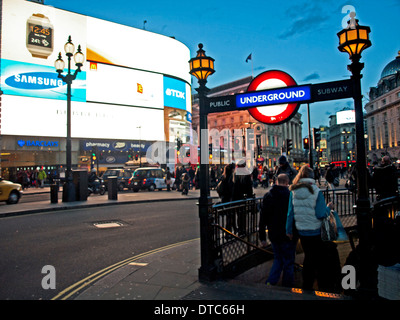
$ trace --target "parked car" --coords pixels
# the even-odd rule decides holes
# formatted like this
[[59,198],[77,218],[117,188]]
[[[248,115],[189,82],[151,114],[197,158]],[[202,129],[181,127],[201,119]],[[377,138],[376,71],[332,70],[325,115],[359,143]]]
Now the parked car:
[[102,176],[103,181],[104,179],[104,184],[107,190],[108,186],[109,176],[116,176],[118,181],[117,184],[119,192],[120,190],[121,192],[124,188],[128,188],[128,182],[129,180],[132,176],[132,170],[128,169],[107,169]]
[[[149,191],[153,191],[156,189],[162,190],[167,188],[166,181],[166,174],[163,169],[159,168],[147,167],[143,167],[145,168],[140,168],[136,169],[131,178],[129,182],[128,188],[134,190],[132,191],[137,192],[142,189],[146,189]],[[176,187],[174,178],[171,178],[171,188],[175,189]]]
[[11,182],[0,178],[0,201],[6,201],[7,204],[17,204],[22,195],[22,188],[21,184]]

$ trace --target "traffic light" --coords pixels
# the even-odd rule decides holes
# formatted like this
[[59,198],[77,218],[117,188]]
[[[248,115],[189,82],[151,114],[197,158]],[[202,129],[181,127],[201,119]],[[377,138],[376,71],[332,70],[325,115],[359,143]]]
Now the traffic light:
[[133,150],[131,147],[128,151],[128,161],[131,160],[132,160],[133,154]]
[[288,152],[293,149],[292,139],[286,139],[286,143],[287,151]]
[[135,154],[135,160],[138,160],[139,156],[139,154]]
[[350,160],[351,159],[351,155],[349,153],[347,156],[347,160]]
[[97,147],[93,147],[91,154],[91,157],[92,161],[96,161],[97,157]]
[[321,135],[320,128],[312,128],[313,134],[314,148],[316,148],[321,140]]
[[304,138],[303,141],[303,148],[305,149],[309,149],[309,138]]

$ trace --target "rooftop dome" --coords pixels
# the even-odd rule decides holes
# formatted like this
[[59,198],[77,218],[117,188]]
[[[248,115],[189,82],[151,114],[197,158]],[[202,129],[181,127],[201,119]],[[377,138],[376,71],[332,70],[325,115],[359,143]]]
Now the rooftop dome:
[[381,79],[382,79],[391,75],[393,75],[400,71],[400,50],[398,53],[398,56],[392,61],[387,64],[383,70],[381,74]]

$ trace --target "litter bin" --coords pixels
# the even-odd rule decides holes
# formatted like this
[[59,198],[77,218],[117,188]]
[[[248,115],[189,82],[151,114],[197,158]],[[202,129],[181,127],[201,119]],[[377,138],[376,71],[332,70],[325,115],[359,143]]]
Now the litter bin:
[[57,184],[51,184],[50,187],[50,197],[51,203],[58,203],[58,194],[59,188]]
[[76,196],[76,201],[87,201],[88,189],[88,175],[87,170],[73,170],[73,182],[75,186]]
[[108,187],[107,185],[108,191],[108,200],[117,200],[118,196],[118,186],[117,188],[118,177],[116,176],[109,176],[108,179]]

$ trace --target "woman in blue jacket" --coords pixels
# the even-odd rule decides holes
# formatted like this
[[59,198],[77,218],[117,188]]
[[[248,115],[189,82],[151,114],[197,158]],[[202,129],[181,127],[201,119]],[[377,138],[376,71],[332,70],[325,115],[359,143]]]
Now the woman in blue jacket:
[[333,203],[326,204],[324,197],[322,193],[315,183],[313,171],[308,165],[304,165],[300,170],[289,189],[290,191],[286,232],[289,238],[293,237],[294,231],[298,232],[304,253],[303,272],[303,289],[312,291],[315,278],[318,283],[318,289],[322,291],[334,292],[338,290],[337,283],[340,277],[340,262],[336,244],[332,242],[322,241],[321,236],[321,225],[322,219],[328,216],[333,208]]

